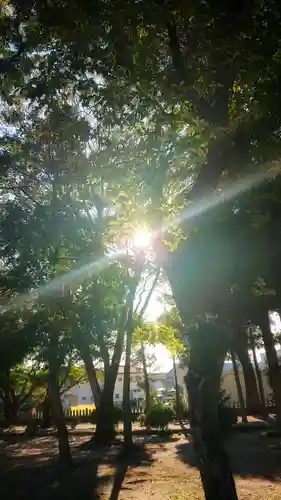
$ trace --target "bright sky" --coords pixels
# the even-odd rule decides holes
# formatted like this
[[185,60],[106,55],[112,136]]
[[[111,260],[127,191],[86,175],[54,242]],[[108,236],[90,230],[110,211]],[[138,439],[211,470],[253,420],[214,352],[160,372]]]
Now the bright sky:
[[[149,348],[150,352],[155,354],[157,361],[157,363],[153,370],[154,371],[162,371],[166,372],[172,369],[172,360],[170,355],[166,348],[163,345],[159,344],[157,346]],[[161,297],[161,291],[155,291],[151,297],[144,316],[147,321],[156,321],[159,316],[164,312],[164,308],[163,304],[160,299]],[[137,246],[142,247],[149,247],[151,242],[151,233],[144,231],[140,231],[136,233],[135,242]],[[281,331],[281,323],[280,316],[275,312],[271,314],[272,325],[271,326],[273,333],[277,333]],[[143,302],[145,299],[145,295],[144,293]],[[261,348],[261,352],[265,351]],[[157,288],[159,289],[159,285]]]

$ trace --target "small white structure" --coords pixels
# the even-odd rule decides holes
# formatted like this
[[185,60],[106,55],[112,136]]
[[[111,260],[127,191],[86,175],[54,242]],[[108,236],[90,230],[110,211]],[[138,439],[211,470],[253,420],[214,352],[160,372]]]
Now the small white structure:
[[[130,397],[131,401],[135,401],[139,405],[144,401],[145,397],[143,386],[143,373],[142,368],[132,365],[130,371]],[[118,405],[122,403],[123,399],[123,394],[124,372],[124,366],[120,366],[119,368],[115,386],[114,391],[114,403]]]

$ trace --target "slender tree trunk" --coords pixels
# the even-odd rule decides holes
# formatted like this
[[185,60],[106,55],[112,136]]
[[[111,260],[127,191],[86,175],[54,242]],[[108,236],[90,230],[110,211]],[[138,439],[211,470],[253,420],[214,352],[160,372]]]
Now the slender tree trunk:
[[259,413],[261,408],[261,404],[254,369],[249,356],[248,345],[248,338],[246,332],[242,331],[238,331],[238,333],[235,333],[233,346],[235,351],[242,366],[245,384],[246,394],[246,403],[248,414]]
[[[194,332],[189,334],[190,352],[189,368],[186,378],[189,399],[190,417],[190,423],[194,446],[205,494],[206,500],[237,500],[235,484],[229,464],[228,458],[223,446],[218,415],[218,404],[220,380],[225,354],[214,337],[213,331],[209,331],[208,325],[203,325]],[[223,343],[223,336],[220,341]]]
[[132,340],[134,326],[133,322],[134,306],[134,301],[137,288],[143,267],[144,256],[140,251],[136,259],[136,267],[127,300],[128,307],[128,311],[126,325],[126,331],[127,335],[126,346],[123,389],[123,408],[124,430],[124,441],[125,449],[128,450],[132,447],[132,424],[131,415],[130,392],[130,368],[131,362]]
[[[146,360],[145,351],[145,347],[142,341],[141,343],[141,356],[143,368],[144,378],[145,398],[146,400],[145,405],[145,413],[147,417],[151,407],[151,401],[150,386]],[[147,295],[143,305],[141,309],[138,313],[142,318],[147,308],[158,281],[160,274],[160,268],[158,268],[156,273],[151,287]]]
[[56,426],[57,430],[58,444],[59,448],[58,467],[59,474],[65,471],[72,465],[72,460],[69,443],[67,430],[64,419],[64,414],[60,395],[59,378],[59,370],[57,353],[57,349],[54,350],[56,342],[52,341],[52,345],[51,347],[52,351],[49,356],[49,394],[52,418]]
[[262,377],[258,362],[253,338],[251,336],[251,341],[253,358],[258,384],[260,397],[261,401],[261,409],[264,419],[267,419],[268,415],[266,404],[265,394],[264,389]]
[[128,307],[124,307],[120,328],[119,328],[112,358],[111,364],[108,363],[108,355],[104,361],[104,387],[101,392],[100,401],[100,407],[97,412],[97,422],[95,435],[93,441],[93,443],[100,445],[109,443],[114,439],[115,433],[113,412],[114,414],[114,403],[113,399],[114,393],[114,389],[124,345],[124,340]]
[[151,407],[151,403],[150,386],[146,360],[145,351],[145,347],[142,341],[141,343],[141,357],[143,368],[144,381],[145,397],[145,415],[147,416],[149,412]]
[[176,404],[176,415],[177,419],[181,424],[182,419],[182,415],[181,406],[180,396],[178,380],[176,366],[175,357],[173,357],[173,367],[175,384],[175,388]]
[[140,278],[142,267],[142,258],[137,266],[132,282],[131,287],[128,298],[128,312],[126,324],[126,332],[127,334],[124,373],[123,392],[123,407],[124,429],[124,441],[125,449],[129,450],[132,446],[132,423],[131,414],[130,391],[130,369],[131,361],[132,341],[134,325],[133,322],[133,308],[136,291]]
[[[132,423],[131,414],[130,391],[130,365],[131,357],[132,335],[132,331],[127,331],[126,349],[125,358],[124,374],[123,391],[123,406],[124,428],[124,444],[126,449],[129,449],[132,445]],[[132,309],[128,314],[132,315]],[[130,322],[132,325],[132,317]]]
[[15,424],[17,419],[19,402],[12,385],[11,380],[10,371],[9,369],[3,373],[2,390],[2,394],[4,415],[6,422],[10,425]]
[[94,442],[99,445],[108,444],[114,439],[115,433],[113,412],[114,414],[114,403],[113,401],[114,389],[116,377],[113,376],[111,367],[109,367],[107,375],[105,372],[104,386],[100,396],[100,405],[97,411],[97,417],[96,430],[94,438]]
[[97,410],[99,408],[100,404],[101,393],[99,383],[97,377],[96,371],[94,367],[92,357],[89,349],[87,345],[82,351],[80,349],[81,356],[83,360],[88,379],[91,389],[93,396],[94,402]]
[[231,350],[231,356],[233,367],[235,379],[237,390],[239,402],[241,410],[242,418],[243,423],[248,423],[247,416],[247,412],[245,406],[244,398],[240,379],[235,352]]
[[4,390],[3,398],[4,408],[4,415],[5,419],[9,425],[12,425],[16,423],[18,414],[18,404],[16,396],[13,390],[8,388],[8,389]]
[[42,428],[48,429],[51,425],[51,419],[50,402],[49,391],[49,387],[48,385],[45,397],[43,402],[42,409],[43,411]]
[[270,327],[268,312],[263,312],[261,311],[259,315],[259,325],[261,329],[267,358],[268,362],[270,384],[271,384],[274,396],[276,409],[276,421],[280,429],[281,427],[281,370],[278,359],[274,343],[274,339]]

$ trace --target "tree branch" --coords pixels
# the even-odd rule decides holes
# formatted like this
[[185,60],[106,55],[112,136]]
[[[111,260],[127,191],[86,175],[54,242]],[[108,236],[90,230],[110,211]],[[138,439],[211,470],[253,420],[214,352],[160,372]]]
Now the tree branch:
[[167,23],[168,43],[174,68],[176,72],[178,80],[180,85],[185,86],[184,90],[185,96],[192,105],[196,110],[201,119],[205,120],[208,122],[210,122],[212,115],[212,109],[210,104],[203,97],[198,95],[192,84],[193,82],[189,79],[187,74],[186,67],[183,55],[181,50],[180,43],[177,31],[177,27],[174,19]]

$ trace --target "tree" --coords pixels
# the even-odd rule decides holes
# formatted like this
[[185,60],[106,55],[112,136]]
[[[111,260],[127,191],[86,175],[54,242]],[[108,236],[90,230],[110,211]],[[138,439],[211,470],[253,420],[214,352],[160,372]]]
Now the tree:
[[158,342],[160,342],[164,345],[172,356],[175,386],[176,406],[176,413],[177,419],[181,422],[182,418],[181,399],[178,381],[176,359],[184,354],[186,358],[188,353],[187,349],[186,340],[184,333],[184,328],[178,312],[176,308],[172,307],[169,311],[164,313],[157,321],[164,323],[159,325],[158,326]]
[[232,350],[231,355],[231,357],[234,373],[237,390],[239,402],[242,414],[242,419],[243,423],[248,423],[247,416],[243,394],[237,363],[236,356],[234,352]]
[[[139,355],[141,363],[142,363],[144,379],[145,405],[145,414],[148,415],[151,405],[151,394],[149,376],[147,362],[147,356],[145,350],[145,345],[149,344],[151,345],[155,345],[155,330],[153,325],[145,324],[143,318],[151,298],[154,292],[160,276],[160,269],[158,269],[148,290],[146,288],[146,279],[145,281],[143,290],[139,291],[140,297],[142,297],[142,292],[147,292],[142,305],[140,300],[135,310],[135,314],[137,315],[137,326],[134,331],[133,338],[133,343],[136,347],[140,345]],[[150,273],[147,278],[151,279]]]
[[265,419],[266,419],[268,415],[267,414],[266,402],[263,383],[262,377],[257,358],[255,336],[253,330],[254,329],[252,325],[251,324],[248,328],[249,342],[252,351],[254,364],[255,368],[255,372],[257,377],[258,383],[259,391],[262,407],[263,415]]
[[270,329],[270,324],[268,314],[268,312],[259,311],[259,325],[261,329],[265,349],[268,361],[270,382],[272,387],[276,406],[276,421],[280,428],[281,425],[281,398],[280,381],[281,379],[279,363],[275,347],[272,333]]
[[[35,334],[36,345],[41,345],[44,360],[48,366],[48,396],[51,408],[51,413],[58,430],[59,452],[59,469],[63,469],[71,464],[71,457],[60,394],[59,372],[70,346],[71,316],[69,308],[72,304],[73,291],[64,280],[57,277],[64,271],[69,270],[69,263],[87,250],[87,245],[93,238],[79,204],[79,199],[75,198],[75,167],[80,167],[79,176],[81,181],[83,174],[82,167],[87,164],[83,149],[89,130],[85,120],[76,118],[73,109],[61,96],[53,100],[52,104],[44,114],[28,105],[18,109],[18,113],[10,118],[16,131],[12,137],[8,130],[3,140],[2,157],[2,167],[7,170],[7,176],[2,187],[3,198],[8,195],[2,220],[3,245],[2,249],[3,271],[11,278],[19,275],[20,281],[9,290],[10,299],[15,301],[14,308],[25,307],[24,313],[33,319],[28,326]],[[11,236],[10,223],[14,216],[19,216],[15,238]],[[61,125],[67,117],[69,129],[64,129]],[[54,279],[50,290],[46,283],[50,279]],[[41,297],[47,295],[46,303],[42,302]],[[49,297],[50,291],[54,295],[55,301]],[[35,292],[26,294],[31,287]],[[11,307],[9,303],[5,305],[8,311]],[[74,136],[69,135],[71,128]]]
[[237,330],[234,335],[233,347],[235,352],[237,355],[242,367],[243,371],[244,378],[246,391],[246,397],[247,407],[248,411],[252,412],[256,412],[260,410],[260,401],[255,374],[249,355],[249,345],[247,332],[243,326],[238,326]]
[[132,432],[130,390],[130,370],[131,364],[132,344],[134,325],[133,311],[136,292],[141,276],[143,265],[143,255],[136,255],[136,261],[135,265],[136,269],[133,270],[133,275],[131,278],[132,282],[129,290],[128,303],[128,309],[126,325],[126,338],[125,361],[124,370],[123,393],[123,405],[124,427],[124,444],[127,451],[132,447]]
[[[216,400],[219,382],[218,372],[230,344],[229,319],[235,315],[235,299],[245,306],[245,297],[252,303],[250,289],[261,270],[266,271],[262,261],[240,260],[247,265],[247,282],[241,277],[230,276],[232,250],[238,248],[238,254],[247,255],[251,247],[235,245],[236,237],[228,229],[228,222],[234,220],[229,211],[227,224],[220,224],[221,236],[215,245],[209,217],[190,221],[190,215],[205,206],[211,191],[218,187],[221,191],[227,178],[230,182],[238,176],[280,156],[279,126],[280,114],[280,66],[276,42],[279,38],[280,11],[277,2],[253,2],[224,4],[189,2],[154,2],[153,8],[145,2],[120,4],[100,0],[93,5],[84,2],[82,7],[74,2],[33,2],[31,11],[28,3],[14,2],[14,12],[5,12],[0,21],[4,28],[2,38],[5,83],[14,99],[19,88],[34,102],[48,104],[50,97],[60,89],[71,88],[78,93],[82,103],[94,108],[102,133],[98,140],[112,141],[99,157],[111,172],[113,163],[120,180],[127,178],[126,187],[133,182],[138,190],[141,205],[150,216],[154,226],[162,221],[164,215],[171,215],[193,203],[187,224],[181,227],[186,239],[174,246],[174,252],[165,259],[159,245],[156,253],[167,273],[183,323],[190,323],[190,315],[201,317],[197,330],[201,343],[190,333],[190,368],[189,375],[190,399],[194,412],[203,418],[192,419],[195,446],[198,450],[206,498],[236,498],[236,492],[221,442],[213,448],[211,426],[217,439]],[[263,324],[264,335],[277,394],[278,371],[269,329]],[[193,272],[187,261],[198,248],[202,251]],[[268,247],[265,255],[270,256],[267,271],[278,262]],[[24,46],[18,29],[21,19],[24,19]],[[207,370],[200,365],[199,351],[204,360],[208,357]],[[242,207],[234,203],[231,210],[237,214]],[[253,232],[244,233],[245,239],[249,243]],[[275,278],[266,273],[270,287]],[[208,321],[211,315],[219,316],[219,321]],[[250,307],[243,307],[247,320]],[[219,270],[218,260],[222,262],[223,273]],[[268,172],[261,172],[259,178],[268,176]],[[265,225],[271,231],[275,223]],[[244,291],[235,294],[238,285]],[[270,309],[267,302],[264,313]],[[41,70],[37,78],[38,63]],[[212,462],[213,468],[206,466]]]

